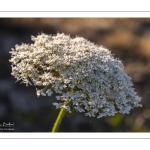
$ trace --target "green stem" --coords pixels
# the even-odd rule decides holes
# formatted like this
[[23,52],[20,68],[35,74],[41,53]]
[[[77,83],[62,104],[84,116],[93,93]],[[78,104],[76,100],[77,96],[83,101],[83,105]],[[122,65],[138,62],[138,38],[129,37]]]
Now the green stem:
[[66,112],[66,109],[62,108],[61,109],[57,118],[55,122],[53,127],[52,132],[57,132],[61,123],[64,116]]

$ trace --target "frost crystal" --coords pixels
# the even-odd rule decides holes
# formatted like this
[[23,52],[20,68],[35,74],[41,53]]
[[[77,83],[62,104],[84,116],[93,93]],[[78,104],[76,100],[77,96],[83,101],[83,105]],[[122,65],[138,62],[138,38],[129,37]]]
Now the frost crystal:
[[20,80],[28,86],[29,84],[31,85],[43,87],[42,89],[37,89],[37,96],[46,96],[46,95],[50,96],[54,93],[58,93],[59,96],[56,96],[58,103],[53,103],[58,109],[63,108],[70,112],[73,110],[80,112],[84,112],[86,116],[100,118],[104,116],[112,116],[119,112],[119,113],[128,114],[132,108],[137,107],[143,106],[139,103],[141,99],[137,96],[132,87],[133,85],[130,78],[124,71],[123,63],[119,60],[114,58],[114,57],[109,50],[101,46],[97,46],[92,43],[81,37],[72,38],[68,35],[56,33],[58,34],[53,36],[51,35],[41,34],[36,37],[32,36],[31,38],[34,43],[30,45],[28,44],[16,45],[14,50],[12,48],[10,62],[12,62],[12,74],[18,81]]

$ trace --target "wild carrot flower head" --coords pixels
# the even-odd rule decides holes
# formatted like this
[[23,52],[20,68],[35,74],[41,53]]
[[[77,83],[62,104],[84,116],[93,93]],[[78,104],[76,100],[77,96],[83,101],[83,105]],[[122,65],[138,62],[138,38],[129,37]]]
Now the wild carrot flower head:
[[75,110],[79,112],[83,112],[87,116],[100,118],[104,116],[112,116],[119,112],[119,113],[128,114],[132,108],[141,106],[140,102],[141,98],[138,97],[134,91],[133,86],[131,79],[124,71],[123,63],[119,60],[114,57],[109,50],[101,46],[98,46],[85,39],[81,37],[72,38],[68,35],[62,34],[57,33],[56,35],[51,35],[41,34],[36,37],[32,36],[31,37],[33,44],[28,44],[16,45],[14,50],[12,48],[10,61],[12,64],[12,74],[17,80],[20,80],[28,86],[29,84],[40,87],[40,89],[36,89],[37,96],[46,96],[46,95],[50,96],[54,93],[57,93],[56,100],[57,98],[57,102],[53,104],[58,108],[64,108],[70,112],[73,110]]

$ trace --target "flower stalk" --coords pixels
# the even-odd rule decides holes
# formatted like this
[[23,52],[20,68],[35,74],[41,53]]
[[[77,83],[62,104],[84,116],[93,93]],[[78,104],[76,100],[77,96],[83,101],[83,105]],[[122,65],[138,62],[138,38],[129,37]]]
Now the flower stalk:
[[66,111],[66,109],[62,108],[61,109],[57,118],[52,129],[52,132],[57,132],[58,131],[63,118],[64,118]]

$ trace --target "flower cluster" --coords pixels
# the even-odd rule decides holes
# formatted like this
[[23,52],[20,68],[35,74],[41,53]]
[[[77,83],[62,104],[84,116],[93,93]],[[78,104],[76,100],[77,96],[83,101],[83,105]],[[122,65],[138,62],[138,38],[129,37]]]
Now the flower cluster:
[[37,96],[46,96],[46,95],[50,96],[54,93],[57,93],[56,100],[57,98],[57,103],[52,103],[58,108],[64,108],[70,112],[74,110],[80,112],[84,112],[85,116],[94,117],[100,118],[104,116],[112,116],[119,112],[119,113],[128,114],[132,108],[141,106],[140,102],[141,98],[138,97],[134,91],[133,86],[131,79],[124,71],[123,63],[119,60],[114,58],[114,57],[109,50],[101,46],[98,46],[85,39],[81,37],[72,38],[68,35],[62,34],[57,33],[56,35],[51,35],[41,34],[36,37],[32,36],[31,37],[33,44],[28,44],[16,45],[14,50],[12,48],[10,61],[12,64],[12,74],[18,81],[20,80],[27,85],[32,84],[30,85],[39,86],[40,89],[36,89],[37,91]]

